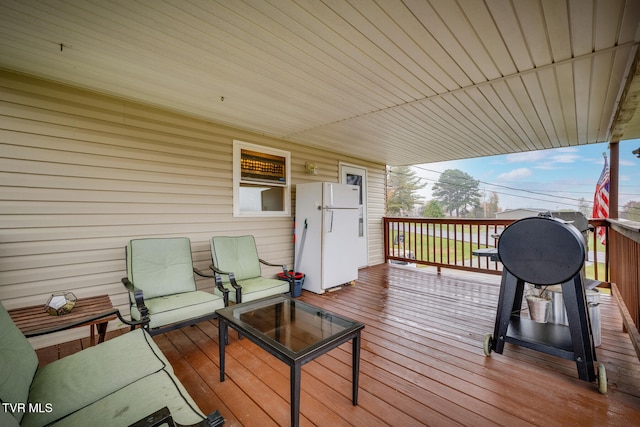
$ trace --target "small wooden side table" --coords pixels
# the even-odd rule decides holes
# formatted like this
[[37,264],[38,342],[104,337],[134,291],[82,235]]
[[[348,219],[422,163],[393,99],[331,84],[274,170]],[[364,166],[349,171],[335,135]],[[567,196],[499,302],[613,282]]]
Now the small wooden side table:
[[[49,315],[44,308],[44,304],[26,307],[10,310],[8,312],[14,322],[23,333],[27,334],[31,332],[44,330],[65,325],[69,323],[80,322],[85,318],[95,317],[95,315],[113,310],[113,306],[108,294],[98,296],[78,299],[72,311],[64,315],[56,316]],[[95,345],[95,329],[97,329],[99,343],[104,341],[107,328],[109,321],[117,318],[116,314],[113,315],[80,323],[77,327],[90,325],[90,339],[91,345]]]

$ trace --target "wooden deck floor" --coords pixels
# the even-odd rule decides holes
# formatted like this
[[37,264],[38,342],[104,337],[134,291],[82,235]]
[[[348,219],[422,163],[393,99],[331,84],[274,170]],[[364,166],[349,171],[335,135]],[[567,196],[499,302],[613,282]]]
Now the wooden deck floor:
[[[608,380],[608,394],[598,394],[597,384],[579,380],[574,362],[508,344],[503,354],[483,355],[483,336],[493,330],[499,287],[499,277],[446,270],[440,275],[428,270],[385,265],[361,269],[356,285],[322,295],[303,292],[302,300],[365,323],[362,340],[359,406],[351,406],[351,347],[346,344],[304,366],[302,371],[301,426],[439,426],[462,425],[626,426],[640,424],[640,365],[628,337],[621,329],[622,321],[617,307],[610,296],[601,296],[602,344],[596,351],[598,360],[605,364]],[[171,362],[178,376],[204,412],[219,409],[227,421],[226,426],[289,426],[289,371],[285,365],[246,339],[239,340],[233,331],[227,351],[226,382],[219,382],[217,320],[154,337]],[[38,351],[43,362],[81,348],[85,343],[78,342]]]

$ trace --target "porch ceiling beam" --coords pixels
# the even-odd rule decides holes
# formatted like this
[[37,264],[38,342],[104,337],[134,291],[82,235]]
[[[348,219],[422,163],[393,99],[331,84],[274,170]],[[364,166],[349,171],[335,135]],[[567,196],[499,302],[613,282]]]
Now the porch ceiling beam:
[[[638,107],[640,104],[640,52],[636,43],[635,47],[636,51],[634,56],[634,60],[627,74],[625,86],[620,97],[619,105],[612,122],[610,133],[612,142],[617,142],[623,139],[631,139],[640,136],[637,129],[633,129],[630,125],[638,112]],[[632,136],[626,134],[628,129],[633,132]]]

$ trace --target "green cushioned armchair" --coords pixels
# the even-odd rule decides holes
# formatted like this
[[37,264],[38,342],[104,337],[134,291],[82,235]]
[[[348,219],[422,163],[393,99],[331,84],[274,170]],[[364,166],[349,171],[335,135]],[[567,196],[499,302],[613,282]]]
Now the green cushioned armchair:
[[122,281],[129,293],[131,318],[137,320],[147,317],[149,321],[149,332],[153,335],[216,317],[215,311],[227,305],[229,300],[228,290],[218,284],[218,294],[211,293],[197,290],[194,273],[204,277],[215,277],[206,274],[193,267],[190,240],[186,238],[148,238],[131,240],[126,247],[127,275]]
[[286,281],[261,276],[261,264],[283,268],[283,272],[287,275],[287,266],[283,265],[270,263],[259,258],[254,237],[248,234],[248,236],[230,237],[226,236],[214,237],[210,238],[211,251],[213,264],[211,268],[214,272],[217,285],[215,292],[221,296],[221,288],[235,290],[229,294],[229,299],[236,303],[246,302],[273,295],[281,294],[292,291],[293,279]]

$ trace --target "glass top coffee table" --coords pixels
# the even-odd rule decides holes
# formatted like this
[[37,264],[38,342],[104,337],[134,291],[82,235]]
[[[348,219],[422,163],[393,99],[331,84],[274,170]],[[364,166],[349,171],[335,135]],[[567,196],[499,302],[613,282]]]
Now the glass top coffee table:
[[216,311],[219,317],[220,379],[224,382],[225,358],[225,344],[227,340],[229,326],[242,335],[290,366],[291,418],[291,426],[299,426],[300,394],[300,382],[301,366],[347,341],[352,340],[352,403],[357,406],[361,331],[363,324],[327,311],[315,306],[284,296],[274,296],[258,300],[226,307]]

